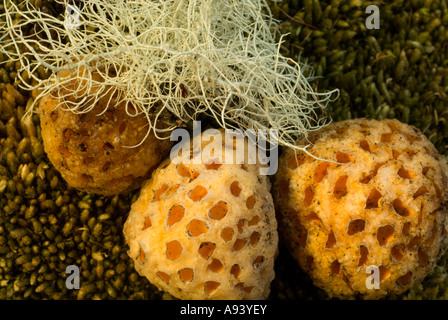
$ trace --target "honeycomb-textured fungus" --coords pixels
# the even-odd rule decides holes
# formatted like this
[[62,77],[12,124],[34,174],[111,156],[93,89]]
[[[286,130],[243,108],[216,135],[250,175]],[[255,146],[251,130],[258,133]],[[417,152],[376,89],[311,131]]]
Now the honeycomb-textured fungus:
[[[135,262],[135,267],[140,274],[146,276],[151,283],[181,299],[266,299],[270,290],[270,284],[274,277],[274,261],[278,241],[276,220],[268,177],[258,175],[259,164],[221,164],[217,159],[205,159],[203,164],[173,163],[168,158],[153,174],[151,179],[144,184],[124,226],[125,238],[130,248],[129,255]],[[229,152],[227,146],[222,152]]]
[[[442,243],[446,235],[446,210],[448,183],[448,166],[445,158],[440,155],[424,135],[414,128],[395,120],[373,120],[357,119],[332,124],[308,139],[316,142],[307,150],[317,158],[290,150],[283,153],[279,162],[279,169],[274,178],[273,193],[279,219],[279,231],[290,251],[300,265],[311,277],[316,285],[324,289],[330,296],[344,298],[360,296],[366,298],[380,298],[389,293],[400,293],[421,281],[431,271],[444,248]],[[369,274],[365,272],[369,266],[376,266],[380,280],[380,289],[369,290],[365,284]]]

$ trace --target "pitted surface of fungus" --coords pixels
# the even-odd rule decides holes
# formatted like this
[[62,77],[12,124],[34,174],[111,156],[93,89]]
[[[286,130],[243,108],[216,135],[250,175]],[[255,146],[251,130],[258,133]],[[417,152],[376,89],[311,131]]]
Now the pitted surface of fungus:
[[[257,164],[234,164],[218,163],[212,157],[203,159],[201,164],[181,163],[177,164],[168,159],[154,172],[150,180],[144,183],[138,199],[133,205],[124,227],[124,235],[130,248],[129,255],[135,262],[135,268],[142,276],[146,276],[154,285],[180,299],[265,299],[269,295],[271,282],[274,278],[274,258],[278,245],[277,227],[268,177],[259,175]],[[222,144],[223,155],[233,151],[230,145]]]
[[[281,156],[273,188],[273,193],[279,217],[279,231],[299,265],[310,275],[316,285],[324,289],[332,297],[348,298],[358,296],[366,298],[380,298],[389,293],[401,293],[418,283],[432,270],[438,258],[445,248],[448,178],[448,166],[445,158],[441,156],[423,134],[416,129],[397,120],[373,120],[357,119],[335,123],[320,131],[313,137],[314,143],[309,149],[310,153],[319,158],[337,162],[322,161],[301,153],[295,154],[291,149]],[[367,289],[367,266],[376,266],[379,273],[380,289]]]
[[[78,101],[83,99],[85,90],[94,91],[98,89],[93,86],[87,89],[84,80],[79,80],[80,75],[86,77],[87,71],[82,68],[72,75],[68,72],[62,73],[60,77],[69,81],[64,85],[71,88],[71,92],[77,88],[77,94],[69,94],[61,98],[48,94],[41,99],[39,111],[42,130],[42,137],[46,153],[54,166],[69,185],[80,190],[103,195],[111,195],[137,188],[152,172],[168,153],[172,143],[167,139],[158,139],[152,133],[140,144],[147,132],[147,118],[143,115],[131,117],[126,113],[131,111],[132,106],[120,101],[116,94],[107,94],[93,105],[87,101],[84,107],[91,110],[87,112],[77,114],[62,108],[62,102]],[[101,84],[101,77],[94,73],[89,75]],[[107,108],[110,102],[114,106]]]

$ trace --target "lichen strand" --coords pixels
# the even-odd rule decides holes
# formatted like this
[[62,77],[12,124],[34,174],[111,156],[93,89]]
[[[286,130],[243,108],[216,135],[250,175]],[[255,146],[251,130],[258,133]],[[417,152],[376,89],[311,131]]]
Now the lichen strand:
[[[154,129],[160,134],[157,124],[167,109],[177,119],[169,129],[173,129],[177,124],[198,117],[201,112],[214,118],[219,125],[226,128],[265,129],[278,129],[279,144],[295,147],[294,141],[305,136],[309,130],[314,130],[324,125],[327,121],[321,112],[328,102],[337,96],[337,90],[323,93],[315,92],[308,82],[309,66],[287,58],[279,53],[279,44],[273,32],[278,27],[265,1],[241,0],[236,7],[234,0],[218,1],[200,0],[177,2],[166,0],[156,2],[143,0],[134,1],[91,0],[83,2],[79,10],[79,27],[64,26],[64,20],[35,8],[32,1],[26,1],[20,8],[13,3],[5,4],[5,13],[0,15],[6,22],[2,38],[2,49],[14,60],[21,64],[21,70],[32,74],[32,70],[42,67],[46,69],[48,78],[35,77],[33,83],[23,82],[24,88],[41,90],[40,98],[51,92],[66,97],[66,90],[77,98],[66,101],[63,107],[77,113],[86,112],[85,102],[90,101],[92,105],[104,98],[111,90],[118,93],[121,100],[134,104],[138,113],[156,117],[148,122],[147,133]],[[76,74],[84,80],[82,90],[75,91],[70,82],[64,75],[71,72],[76,73],[77,68],[85,68],[85,72]],[[30,34],[25,38],[18,35],[26,30]],[[29,23],[34,23],[34,29],[28,30]],[[40,50],[27,50],[37,45]],[[52,35],[49,39],[42,34]]]

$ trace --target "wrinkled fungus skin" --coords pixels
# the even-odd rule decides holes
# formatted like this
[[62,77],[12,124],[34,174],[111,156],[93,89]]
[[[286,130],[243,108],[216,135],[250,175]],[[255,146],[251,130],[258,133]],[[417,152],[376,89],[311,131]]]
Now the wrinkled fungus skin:
[[[146,277],[152,284],[180,299],[266,299],[270,292],[270,285],[274,277],[274,261],[277,251],[278,239],[277,226],[268,176],[259,175],[259,166],[255,164],[221,164],[213,158],[203,158],[203,163],[197,164],[185,163],[174,163],[169,159],[165,160],[153,174],[151,178],[144,183],[139,197],[134,203],[124,226],[124,236],[130,249],[128,254],[134,261],[134,265],[139,274]],[[233,146],[223,145],[223,153],[230,154]]]
[[[114,95],[109,103],[110,94],[104,95],[89,112],[77,114],[69,110],[63,110],[63,103],[68,99],[75,99],[72,94],[62,99],[49,93],[40,100],[39,111],[44,148],[50,161],[70,186],[82,191],[104,195],[112,195],[137,189],[141,184],[167,155],[172,145],[169,139],[157,139],[152,131],[145,140],[149,120],[143,115],[131,117],[126,111],[125,102],[119,102]],[[81,87],[80,81],[75,79],[69,84],[75,89]]]
[[[419,283],[433,268],[446,247],[446,223],[448,191],[448,166],[446,161],[423,134],[415,128],[395,120],[374,120],[356,119],[334,123],[309,138],[313,144],[308,151],[317,158],[331,161],[318,160],[303,153],[294,153],[291,149],[282,154],[273,185],[273,193],[279,224],[279,234],[302,269],[309,274],[315,285],[325,290],[330,297],[377,299],[392,293],[399,294]],[[371,286],[375,278],[379,280],[377,289]],[[372,267],[375,273],[370,279]]]

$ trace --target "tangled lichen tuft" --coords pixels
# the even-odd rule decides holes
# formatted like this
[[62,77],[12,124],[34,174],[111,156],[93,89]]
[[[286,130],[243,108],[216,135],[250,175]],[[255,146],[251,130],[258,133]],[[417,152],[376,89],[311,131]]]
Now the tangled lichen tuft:
[[[4,19],[1,51],[20,64],[19,76],[25,71],[34,78],[32,83],[22,82],[26,89],[41,89],[39,98],[49,93],[63,95],[60,89],[67,81],[58,76],[60,71],[85,67],[89,72],[82,76],[86,84],[85,92],[91,92],[61,106],[76,113],[89,111],[85,104],[92,105],[112,90],[127,104],[133,103],[141,114],[146,115],[149,124],[147,136],[153,128],[157,135],[203,114],[210,116],[223,128],[266,129],[278,129],[278,144],[298,148],[294,142],[329,122],[322,112],[329,101],[336,96],[337,90],[321,93],[315,92],[308,82],[312,77],[309,67],[281,55],[279,51],[282,42],[275,39],[276,24],[265,1],[251,0],[236,1],[230,0],[216,2],[208,0],[182,1],[136,1],[94,0],[83,1],[79,6],[65,6],[66,14],[53,15],[35,8],[31,1],[24,1],[18,6],[10,1],[4,0],[5,13],[1,15]],[[155,125],[166,110],[177,118],[168,129],[160,129]],[[40,67],[46,69],[50,76],[46,78],[35,77],[33,72]],[[99,85],[92,76],[96,72],[105,80]],[[90,90],[92,86],[97,86],[94,91]]]

